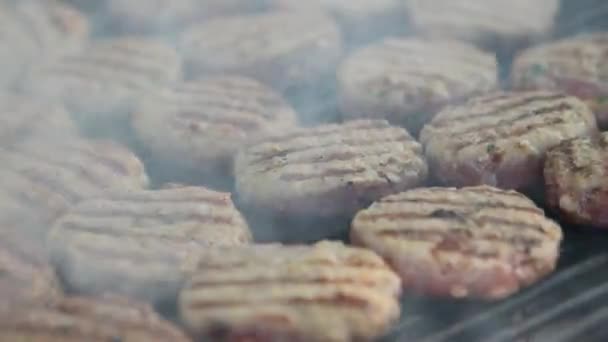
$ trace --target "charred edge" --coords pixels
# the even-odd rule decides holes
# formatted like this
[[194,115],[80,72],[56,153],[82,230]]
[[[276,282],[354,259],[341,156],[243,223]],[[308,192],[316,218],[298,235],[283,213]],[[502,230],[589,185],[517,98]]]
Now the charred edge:
[[182,110],[177,110],[177,119],[190,122],[188,126],[194,131],[202,131],[202,129],[193,129],[193,127],[199,127],[200,122],[208,123],[214,125],[229,125],[235,128],[237,128],[243,131],[254,131],[264,124],[260,118],[248,116],[228,115],[224,112],[219,115],[212,115],[206,112],[208,109],[201,108],[199,111],[189,110],[186,111]]
[[[306,152],[317,149],[323,149],[336,146],[361,147],[384,144],[411,144],[414,142],[405,136],[401,137],[395,137],[387,139],[371,139],[363,140],[365,139],[358,140],[352,139],[344,140],[338,143],[334,142],[310,146],[289,148],[269,153],[260,152],[253,154],[258,157],[252,159],[249,163],[251,165],[256,165],[278,157],[284,157],[290,154]],[[311,139],[316,138],[311,135]]]
[[[441,120],[434,120],[430,126],[440,128],[453,123],[454,119],[470,121],[473,119],[491,116],[498,115],[507,110],[513,110],[531,103],[538,101],[545,101],[556,100],[565,98],[565,95],[555,94],[554,95],[536,96],[522,99],[516,102],[507,103],[487,112],[478,113],[459,118],[452,118],[452,117]],[[479,103],[488,103],[507,98],[512,95],[506,95],[494,97]],[[528,113],[523,117],[535,115],[531,113]],[[516,118],[517,120],[521,118]]]
[[303,305],[318,305],[338,307],[344,307],[356,309],[367,309],[372,305],[369,301],[363,298],[342,293],[334,296],[323,296],[315,298],[300,298],[296,297],[292,298],[275,300],[269,299],[263,303],[240,302],[232,300],[223,300],[221,299],[204,301],[200,300],[189,303],[188,307],[193,310],[201,310],[219,308],[241,307],[267,305],[284,305],[288,306]]
[[381,201],[381,203],[414,203],[423,205],[426,204],[434,205],[455,206],[473,210],[474,209],[478,211],[485,209],[498,209],[511,210],[535,214],[544,216],[543,210],[534,206],[523,206],[507,205],[503,203],[498,203],[490,201],[478,202],[468,201],[458,202],[439,199],[417,198],[391,199],[389,198]]
[[504,132],[496,136],[487,136],[477,141],[472,142],[464,141],[460,143],[456,143],[454,147],[454,153],[457,153],[463,149],[469,147],[482,145],[492,141],[496,141],[501,139],[510,138],[518,138],[536,129],[551,127],[565,122],[561,116],[556,118],[552,118],[550,121],[541,123],[533,124],[528,125],[522,129],[511,131],[513,132]]

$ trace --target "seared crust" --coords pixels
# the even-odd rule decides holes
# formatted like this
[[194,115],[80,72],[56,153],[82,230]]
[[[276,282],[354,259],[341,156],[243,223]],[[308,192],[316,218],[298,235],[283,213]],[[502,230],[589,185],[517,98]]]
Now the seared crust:
[[98,41],[88,46],[84,52],[77,54],[70,54],[35,67],[29,74],[24,86],[25,90],[37,96],[59,99],[86,124],[102,118],[108,121],[124,119],[134,102],[145,92],[158,88],[178,79],[181,72],[180,60],[175,50],[159,42],[137,37],[123,37]]
[[250,206],[267,211],[289,214],[297,214],[316,217],[349,215],[382,196],[417,186],[425,180],[427,175],[427,166],[422,154],[421,147],[404,129],[392,126],[383,120],[358,120],[340,124],[334,124],[309,128],[299,128],[276,134],[248,147],[237,156],[235,164],[236,188],[240,199]]
[[[148,185],[148,181],[142,162],[129,151],[120,146],[107,142],[90,142],[78,139],[74,139],[64,142],[46,142],[42,144],[36,141],[21,144],[9,150],[3,150],[0,154],[0,162],[3,167],[0,179],[0,204],[2,220],[17,225],[24,219],[28,219],[35,216],[44,222],[49,223],[68,208],[84,199],[110,189],[140,189]],[[44,230],[49,229],[45,225]]]
[[497,67],[495,57],[466,44],[454,41],[407,39],[390,38],[373,44],[355,52],[343,62],[338,71],[339,99],[342,112],[348,117],[362,117],[385,118],[392,122],[404,124],[413,132],[417,132],[443,105],[494,89],[497,85]]
[[418,33],[428,36],[459,39],[486,46],[489,42],[495,44],[497,40],[508,42],[529,41],[538,39],[547,36],[551,31],[560,6],[559,0],[540,0],[536,1],[520,0],[503,1],[499,0],[461,0],[457,1],[445,0],[406,0],[405,3],[410,15],[411,24]]
[[436,296],[465,297],[488,299],[503,298],[539,280],[554,269],[558,258],[562,233],[559,225],[544,216],[543,211],[535,206],[533,202],[517,192],[500,190],[492,187],[481,186],[458,189],[452,188],[427,188],[412,190],[384,198],[356,215],[352,225],[351,242],[370,248],[384,257],[400,274],[405,288]]
[[62,296],[62,290],[54,271],[51,266],[44,257],[45,253],[39,250],[32,250],[38,246],[30,243],[29,239],[18,236],[12,232],[6,231],[4,226],[0,234],[0,309],[16,308],[22,305],[41,304],[48,304],[56,301]]
[[399,316],[397,297],[400,292],[400,280],[375,253],[363,249],[348,247],[336,242],[321,242],[311,246],[260,245],[241,248],[206,250],[198,257],[194,274],[180,296],[180,312],[184,322],[197,336],[210,338],[215,341],[270,341],[342,341],[369,340],[382,335]]
[[517,89],[538,89],[559,90],[581,98],[586,101],[596,115],[600,127],[608,127],[608,33],[589,33],[534,47],[524,51],[514,61],[512,71],[512,86]]
[[181,265],[187,256],[201,249],[213,246],[234,246],[251,242],[251,234],[246,223],[231,201],[230,194],[217,192],[199,187],[180,187],[169,189],[149,191],[111,192],[79,204],[58,220],[49,234],[49,245],[54,263],[69,287],[79,293],[99,294],[109,292],[122,294],[137,298],[158,302],[174,298],[183,277]]
[[107,342],[121,341],[126,342],[164,342],[168,341],[183,342],[191,341],[187,336],[176,327],[158,316],[149,305],[116,297],[105,297],[97,299],[81,297],[67,298],[54,305],[48,306],[30,306],[0,312],[0,340],[7,341],[18,341]]
[[596,137],[574,139],[563,143],[548,152],[545,163],[544,173],[545,177],[546,195],[549,206],[560,212],[567,221],[578,224],[589,225],[600,228],[608,228],[608,211],[606,211],[606,204],[608,200],[608,182],[606,175],[608,168],[608,133],[603,133]]
[[211,171],[231,172],[232,161],[237,151],[245,146],[250,139],[268,132],[278,131],[296,124],[296,114],[290,105],[271,89],[251,79],[237,76],[219,76],[202,80],[183,83],[153,93],[143,99],[132,116],[132,123],[138,138],[156,159],[166,161],[173,168],[177,166],[198,172]]
[[203,24],[194,26],[183,33],[180,40],[180,52],[183,53],[189,74],[204,75],[211,73],[232,73],[246,75],[282,90],[296,86],[310,85],[329,72],[336,64],[341,51],[341,41],[339,29],[329,17],[315,12],[304,13],[276,11],[262,14],[217,18]]
[[456,186],[485,184],[510,189],[522,189],[541,182],[543,160],[547,150],[568,139],[594,134],[597,130],[594,115],[583,102],[574,97],[551,92],[532,92],[510,93],[501,92],[474,98],[464,104],[447,108],[440,112],[423,130],[420,136],[432,171],[443,183]]

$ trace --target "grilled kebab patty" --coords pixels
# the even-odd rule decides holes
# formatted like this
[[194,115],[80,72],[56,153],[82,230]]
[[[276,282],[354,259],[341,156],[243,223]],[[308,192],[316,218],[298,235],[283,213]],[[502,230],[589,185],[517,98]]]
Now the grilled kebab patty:
[[107,192],[100,196],[82,202],[58,220],[49,234],[49,247],[53,261],[69,288],[80,293],[96,294],[109,292],[122,294],[155,302],[159,302],[174,299],[183,276],[182,264],[184,259],[198,250],[215,246],[232,246],[246,244],[251,240],[251,235],[244,219],[234,206],[228,193],[221,193],[198,187],[176,187],[168,189],[151,191]]
[[559,225],[546,217],[541,209],[520,193],[484,186],[461,188],[421,188],[386,197],[376,202],[369,208],[358,213],[352,223],[351,242],[372,249],[385,258],[401,276],[404,288],[435,296],[464,297],[491,299],[503,298],[541,279],[555,268],[562,234]]
[[180,38],[180,51],[183,55],[189,75],[197,77],[213,74],[231,73],[249,76],[282,90],[294,87],[309,86],[331,71],[337,62],[341,51],[341,41],[339,29],[329,17],[315,12],[300,13],[288,11],[274,11],[266,13],[243,16],[233,16],[214,19],[199,25],[195,25],[184,31]]
[[347,118],[385,118],[394,123],[404,124],[412,132],[416,132],[444,105],[492,90],[497,86],[497,67],[495,57],[467,44],[454,41],[389,38],[356,51],[343,62],[338,70],[338,94],[341,110]]
[[277,133],[249,146],[238,154],[235,164],[236,189],[240,199],[247,205],[261,210],[285,214],[324,217],[349,215],[382,196],[414,187],[425,181],[427,174],[427,166],[422,154],[421,147],[404,129],[389,125],[385,120],[356,120],[340,124],[325,125],[312,128],[298,128]]
[[608,128],[608,33],[590,33],[576,36],[549,43],[539,45],[524,51],[514,60],[511,78],[512,86],[517,89],[537,89],[558,90],[582,98],[591,108],[595,113],[599,125],[603,128]]
[[100,298],[72,297],[63,299],[59,303],[48,306],[27,306],[0,311],[0,340],[5,341],[68,342],[168,342],[186,342],[190,340],[185,334],[172,324],[158,316],[149,305],[117,297],[104,296]]
[[232,161],[238,150],[243,147],[254,137],[273,131],[278,131],[295,125],[296,115],[290,105],[271,89],[251,79],[238,76],[217,76],[198,81],[185,82],[154,92],[143,99],[137,107],[132,117],[132,123],[139,141],[151,152],[154,158],[162,161],[173,170],[177,167],[193,171],[199,174],[220,174],[226,176],[232,172]]
[[567,141],[549,151],[546,158],[544,171],[547,201],[550,207],[561,213],[565,220],[574,223],[594,226],[600,228],[608,228],[608,211],[606,211],[606,205],[608,198],[608,182],[606,175],[608,168],[608,133],[603,133],[597,136],[575,139]]
[[400,292],[400,280],[374,252],[346,246],[341,243],[324,241],[311,246],[259,245],[248,247],[206,250],[199,255],[194,274],[180,294],[180,314],[187,327],[197,336],[215,341],[341,341],[370,340],[383,334],[399,316],[398,296]]
[[421,132],[420,139],[424,146],[431,170],[444,184],[460,186],[485,184],[510,189],[525,189],[542,182],[542,165],[546,151],[563,141],[574,138],[588,136],[598,131],[593,114],[583,102],[574,97],[552,92],[535,92],[501,92],[473,98],[464,104],[447,108],[440,112]]

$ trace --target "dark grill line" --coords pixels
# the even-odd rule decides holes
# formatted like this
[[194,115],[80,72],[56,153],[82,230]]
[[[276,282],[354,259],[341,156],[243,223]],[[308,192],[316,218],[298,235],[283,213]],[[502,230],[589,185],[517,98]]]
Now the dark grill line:
[[354,277],[333,278],[327,277],[322,277],[311,279],[299,279],[291,277],[283,277],[281,278],[268,278],[244,280],[226,280],[220,281],[196,279],[193,281],[189,287],[190,290],[203,290],[206,288],[210,288],[226,286],[247,286],[278,285],[284,286],[295,285],[308,285],[321,287],[325,285],[347,284],[350,285],[359,285],[363,287],[379,287],[384,285],[378,281],[366,280],[361,280]]
[[135,63],[131,60],[127,59],[123,60],[116,59],[111,56],[99,55],[94,56],[74,57],[64,57],[66,64],[86,68],[90,68],[98,70],[109,71],[122,75],[127,74],[131,74],[140,76],[144,76],[147,80],[160,81],[165,80],[167,74],[163,72],[164,70],[162,65],[146,66]]
[[[195,213],[175,215],[175,214],[168,216],[155,213],[139,213],[126,210],[116,209],[118,210],[105,211],[86,211],[88,212],[79,211],[78,216],[74,215],[70,216],[72,220],[76,220],[80,219],[85,222],[89,222],[87,220],[99,218],[102,219],[119,219],[132,220],[136,222],[140,220],[153,220],[163,224],[172,224],[178,222],[184,222],[193,221],[199,223],[230,224],[234,223],[233,216],[214,216]],[[106,227],[99,227],[99,229],[105,230],[109,229]],[[149,229],[149,227],[142,227],[142,229]]]
[[378,203],[404,203],[402,204],[410,203],[414,203],[422,205],[428,204],[433,205],[442,205],[454,207],[461,207],[465,209],[480,211],[484,209],[499,209],[519,211],[536,214],[544,216],[544,213],[542,209],[532,206],[523,206],[509,205],[505,203],[500,203],[488,201],[482,202],[463,201],[459,202],[448,200],[426,198],[422,197],[418,198],[408,197],[410,198],[385,198]]
[[299,129],[289,134],[266,138],[264,142],[269,143],[282,143],[300,138],[306,138],[311,137],[316,138],[320,138],[333,135],[339,135],[343,132],[350,132],[353,134],[358,131],[374,130],[377,129],[379,130],[392,128],[387,122],[382,120],[364,120],[362,121],[352,122],[342,125],[332,125],[332,127],[323,128],[319,130],[315,130]]
[[58,64],[43,70],[43,74],[48,77],[73,78],[77,78],[86,83],[105,83],[111,86],[117,84],[130,90],[131,91],[138,91],[147,88],[148,82],[144,82],[126,76],[130,76],[127,74],[122,74],[108,75],[92,67],[90,68],[84,68],[76,65],[64,64]]
[[462,228],[445,230],[429,229],[422,230],[414,228],[406,228],[397,230],[389,230],[387,229],[377,232],[377,235],[384,237],[398,238],[405,239],[409,241],[426,242],[434,242],[447,241],[456,241],[468,245],[473,242],[494,242],[503,243],[514,246],[518,246],[533,247],[541,245],[543,240],[539,238],[528,237],[515,235],[507,237],[502,237],[497,235],[487,234],[474,234],[471,229]]
[[[320,305],[338,307],[346,307],[360,309],[365,309],[371,306],[371,304],[368,300],[351,295],[343,294],[339,294],[332,296],[326,296],[318,297],[313,299],[309,298],[300,298],[295,296],[292,298],[275,300],[268,298],[262,305],[286,305],[290,306],[301,305]],[[235,308],[260,305],[260,302],[239,302],[232,300],[226,300],[219,299],[212,301],[197,300],[187,304],[189,308],[195,310],[201,310],[217,308],[224,308],[231,307]]]
[[243,101],[236,103],[234,99],[227,99],[221,102],[219,98],[209,99],[202,97],[198,98],[186,101],[175,101],[163,99],[160,106],[181,111],[204,111],[224,113],[230,111],[237,112],[244,117],[257,118],[269,120],[275,119],[276,117],[273,110],[258,104],[254,104]]
[[[120,56],[119,58],[125,57],[128,60],[133,60],[136,58],[146,61],[154,61],[154,64],[163,65],[167,62],[167,58],[162,57],[170,57],[168,54],[164,55],[156,54],[151,51],[148,51],[148,49],[135,46],[130,46],[126,44],[113,43],[108,45],[102,45],[95,51],[104,56],[114,57],[115,56]],[[149,49],[152,50],[158,50],[156,49]]]
[[[158,198],[149,197],[151,198],[141,197],[110,197],[106,200],[109,202],[125,202],[135,204],[155,204],[172,205],[176,204],[211,205],[215,207],[226,208],[230,207],[229,204],[230,200],[227,198],[207,196],[184,196],[181,198],[166,198],[162,197]],[[118,205],[121,203],[116,203],[114,204]]]
[[222,113],[219,115],[214,115],[212,110],[206,109],[202,109],[197,111],[183,110],[178,110],[175,120],[177,125],[187,125],[182,121],[189,121],[195,123],[203,121],[203,122],[214,125],[228,125],[239,128],[244,131],[248,131],[257,129],[264,124],[263,118],[246,115],[240,116],[226,113]]
[[360,167],[348,170],[338,168],[329,168],[318,173],[289,173],[285,173],[280,175],[280,179],[284,181],[303,181],[331,177],[335,177],[352,176],[366,171],[366,167]]
[[58,194],[68,201],[70,204],[74,204],[82,199],[82,195],[74,191],[64,184],[62,184],[54,179],[33,170],[13,170],[24,176],[30,181],[35,184],[43,187],[49,190],[50,193]]
[[[136,157],[129,152],[118,147],[103,145],[92,144],[87,146],[66,145],[61,147],[61,149],[69,149],[74,151],[85,157],[89,158],[90,165],[98,164],[103,166],[117,174],[128,176],[130,173],[126,160],[134,159]],[[103,153],[99,153],[97,149],[108,149],[110,153],[109,154]],[[115,158],[112,154],[112,152],[119,152],[117,155],[122,158]]]
[[[556,100],[565,98],[565,95],[546,95],[544,96],[538,96],[528,97],[515,102],[506,103],[490,111],[472,114],[460,117],[448,117],[444,119],[433,120],[430,126],[437,128],[445,127],[448,124],[452,124],[456,120],[461,120],[470,121],[477,118],[486,117],[497,115],[507,110],[512,110],[520,108],[528,104],[538,101],[543,101]],[[501,97],[489,99],[479,103],[490,103],[508,97],[508,95],[504,95]],[[525,113],[531,115],[533,114],[527,113]]]
[[[79,226],[75,223],[71,222],[66,222],[61,224],[61,229],[76,231],[80,233],[85,233],[93,235],[112,237],[119,239],[124,238],[153,238],[161,240],[170,241],[174,243],[188,243],[198,240],[188,236],[180,236],[170,233],[172,232],[162,233],[154,232],[150,230],[138,229],[128,229],[123,230],[119,229],[104,227],[96,228],[92,228]],[[141,232],[134,233],[133,230],[140,230]]]

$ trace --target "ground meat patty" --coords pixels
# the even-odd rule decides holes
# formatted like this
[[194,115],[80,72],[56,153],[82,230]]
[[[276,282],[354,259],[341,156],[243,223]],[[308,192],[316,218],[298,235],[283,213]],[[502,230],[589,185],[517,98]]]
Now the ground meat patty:
[[235,76],[221,76],[198,81],[181,83],[145,97],[132,115],[132,122],[139,141],[156,159],[161,161],[174,172],[177,167],[201,174],[207,174],[227,176],[232,172],[232,161],[237,151],[246,145],[249,140],[266,132],[280,131],[295,124],[296,114],[289,104],[271,89],[251,79]]
[[67,298],[52,306],[32,306],[7,310],[0,312],[0,341],[22,341],[53,342],[57,341],[68,342],[84,341],[91,342],[165,342],[169,341],[182,342],[190,341],[188,337],[176,327],[156,314],[151,307],[146,304],[120,298],[107,296],[100,298],[73,297]]
[[419,34],[436,37],[461,39],[486,47],[502,47],[515,46],[548,36],[552,29],[560,6],[560,0],[540,0],[536,1],[520,0],[505,1],[499,0],[461,0],[457,1],[445,0],[406,0],[406,5],[410,14],[410,23]]
[[248,243],[251,237],[247,224],[234,206],[228,193],[221,193],[198,187],[183,187],[162,190],[107,193],[79,204],[58,220],[49,234],[49,243],[53,261],[69,288],[80,293],[96,294],[110,292],[155,302],[174,300],[183,277],[180,265],[188,255],[202,249],[213,246],[233,246]]
[[402,191],[420,184],[426,179],[427,165],[421,153],[421,147],[404,129],[392,126],[382,120],[356,120],[347,123],[326,125],[313,128],[300,128],[278,133],[248,147],[238,155],[235,163],[236,187],[240,199],[246,204],[266,211],[322,217],[349,215],[375,200],[387,194]]
[[349,341],[370,340],[383,334],[399,316],[397,296],[400,292],[400,280],[375,253],[363,249],[348,247],[336,242],[321,242],[311,246],[260,245],[243,248],[208,250],[201,254],[195,273],[180,295],[180,313],[185,324],[195,335],[215,341]]
[[524,51],[514,61],[512,72],[512,86],[517,89],[538,89],[559,90],[581,98],[587,102],[596,115],[599,125],[603,128],[608,128],[608,33],[589,33],[534,47]]
[[326,12],[334,16],[342,28],[342,32],[348,41],[355,44],[388,35],[401,33],[405,28],[405,9],[401,1],[397,0],[314,0],[310,1],[292,0],[271,0],[276,8],[297,11],[301,13],[304,11],[311,11]]
[[495,57],[466,44],[453,41],[425,41],[414,38],[404,39],[391,38],[374,44],[355,52],[343,62],[338,71],[339,99],[343,114],[347,117],[366,117],[385,118],[395,123],[403,124],[416,133],[443,105],[494,89],[497,85],[497,69]]
[[54,271],[40,250],[34,250],[36,246],[22,236],[17,236],[14,231],[5,230],[5,227],[0,227],[0,309],[12,308],[24,305],[53,303],[61,297],[62,291],[58,280]]
[[565,140],[593,134],[597,131],[594,115],[583,102],[573,97],[551,92],[501,92],[474,98],[462,105],[444,109],[421,131],[421,139],[432,171],[444,184],[461,186],[485,184],[510,189],[524,189],[542,182],[542,163],[547,150]]
[[24,220],[36,219],[46,224],[39,227],[45,233],[49,223],[68,208],[84,199],[98,194],[105,190],[114,189],[134,190],[144,188],[148,182],[144,168],[140,160],[128,150],[109,142],[91,142],[75,139],[67,142],[48,142],[44,144],[34,141],[0,151],[0,164],[4,166],[0,172],[0,223],[19,226]]
[[158,42],[144,38],[129,37],[95,41],[80,54],[71,54],[39,65],[30,72],[23,87],[28,92],[36,96],[59,99],[63,102],[86,131],[91,131],[98,135],[103,135],[100,131],[107,132],[110,136],[113,131],[121,129],[133,104],[143,93],[163,86],[179,78],[181,65],[177,53],[170,47]]
[[196,25],[184,32],[180,39],[180,49],[183,54],[190,76],[204,76],[210,73],[233,73],[246,75],[275,86],[280,90],[308,85],[317,81],[324,75],[333,70],[341,51],[341,42],[339,30],[336,25],[329,17],[315,13],[298,13],[287,11],[279,11],[261,14],[218,18],[200,25]]
[[608,169],[608,133],[603,133],[598,136],[575,139],[564,142],[547,153],[544,172],[545,177],[546,195],[549,206],[563,214],[565,220],[578,224],[589,225],[600,228],[608,228],[608,212],[604,209],[608,199],[608,182],[606,178],[606,173]]
[[375,203],[368,209],[359,212],[352,223],[351,242],[370,248],[384,257],[400,274],[405,288],[431,295],[461,298],[466,297],[488,299],[503,298],[539,280],[553,270],[559,255],[559,247],[562,235],[559,225],[544,216],[543,212],[533,202],[517,192],[501,190],[486,186],[459,188],[422,188],[386,197]]

